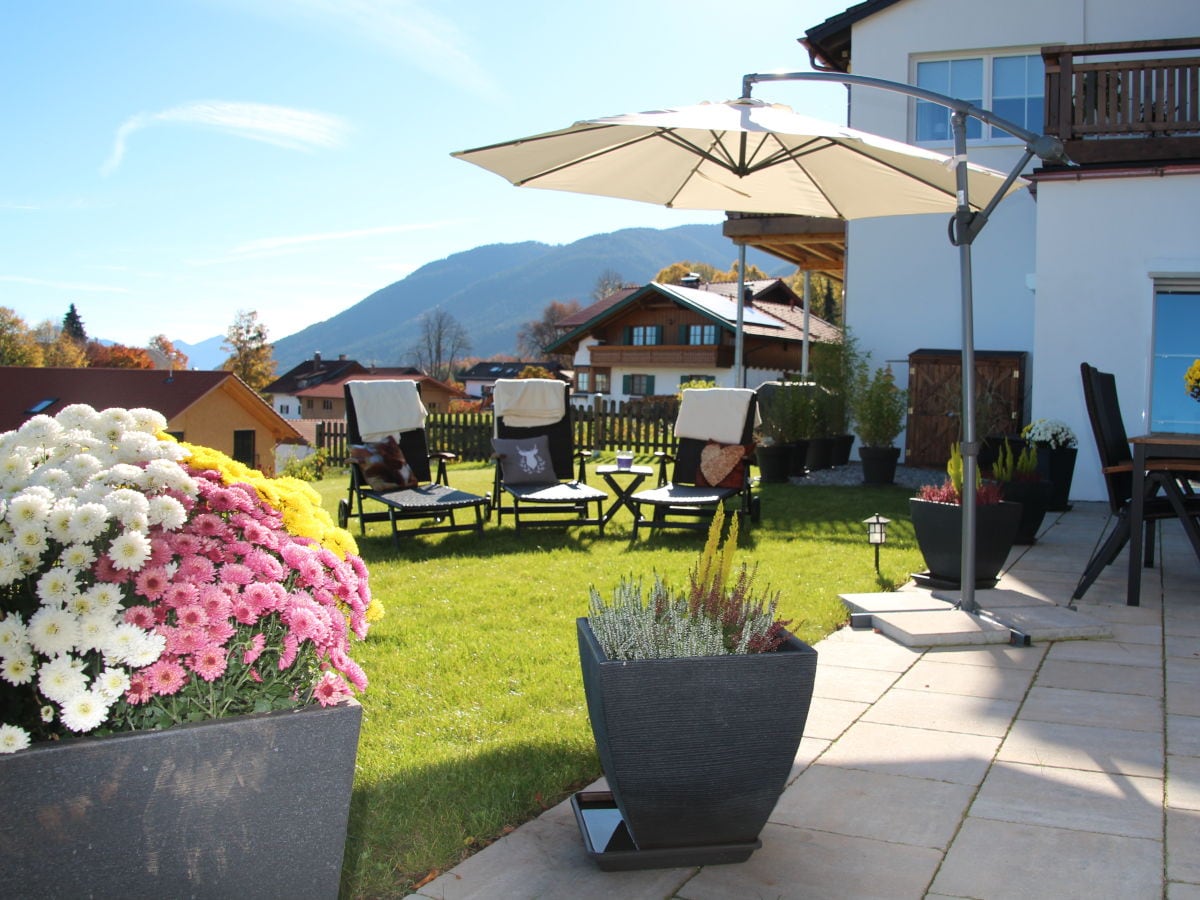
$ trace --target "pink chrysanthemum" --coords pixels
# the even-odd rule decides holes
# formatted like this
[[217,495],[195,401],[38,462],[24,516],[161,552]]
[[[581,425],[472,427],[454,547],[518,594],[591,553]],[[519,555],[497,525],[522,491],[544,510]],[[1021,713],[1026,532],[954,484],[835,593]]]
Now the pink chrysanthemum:
[[135,584],[136,591],[150,601],[155,601],[159,599],[170,584],[170,576],[166,569],[160,566],[144,568],[136,577]]
[[118,584],[124,583],[130,579],[133,574],[131,570],[117,568],[110,557],[102,554],[92,566],[93,575],[100,581]]
[[159,630],[167,640],[167,652],[176,656],[185,656],[196,652],[208,643],[207,635],[203,627],[193,628],[172,628],[168,626],[159,627]]
[[314,603],[306,597],[301,596],[296,598],[284,615],[284,620],[289,626],[293,635],[300,641],[309,640],[319,644],[323,642],[327,629]]
[[225,672],[227,664],[227,654],[221,646],[210,645],[194,653],[190,658],[191,670],[206,681],[212,682]]
[[265,647],[265,636],[261,633],[255,633],[251,639],[250,644],[243,654],[242,660],[245,665],[252,666],[261,655]]
[[279,581],[283,579],[286,573],[281,563],[272,555],[260,549],[254,548],[245,557],[244,564],[251,569],[256,579],[266,581]]
[[212,582],[214,578],[215,568],[211,561],[201,556],[192,554],[184,556],[180,561],[176,579],[195,584],[206,584]]
[[255,576],[253,571],[247,566],[240,563],[226,563],[220,570],[220,578],[223,582],[240,585],[249,585],[255,581]]
[[204,607],[196,603],[179,607],[176,611],[176,622],[182,628],[194,629],[209,625],[209,617]]
[[157,623],[154,609],[148,606],[140,605],[136,605],[127,608],[124,612],[123,617],[125,622],[146,630],[152,629]]
[[331,706],[350,696],[350,691],[344,680],[335,673],[326,671],[314,690],[313,694],[321,706]]
[[166,659],[160,659],[143,670],[152,694],[162,696],[168,696],[176,693],[186,684],[187,676],[185,669],[177,661]]
[[276,590],[276,588],[282,589],[282,585],[267,584],[256,582],[245,586],[242,595],[245,600],[253,605],[258,615],[264,614],[279,608],[281,596],[286,597],[286,591]]
[[201,544],[200,538],[196,535],[186,531],[171,533],[169,541],[172,550],[177,554],[184,557],[194,556],[200,552]]
[[169,607],[178,609],[197,603],[199,595],[199,589],[193,584],[186,582],[174,581],[166,590],[163,595],[163,602]]
[[191,523],[191,528],[194,533],[202,537],[212,538],[225,536],[228,529],[223,519],[213,513],[203,513],[194,517]]
[[205,630],[210,642],[214,644],[225,645],[236,633],[237,629],[226,619],[221,619],[210,623]]
[[290,667],[294,662],[298,653],[299,646],[299,642],[294,634],[289,633],[284,636],[283,643],[283,650],[280,656],[278,666],[279,670],[282,671]]
[[150,680],[141,672],[130,673],[130,684],[125,694],[126,701],[133,705],[139,705],[149,701],[153,695]]
[[256,623],[259,617],[258,607],[244,593],[234,598],[232,602],[232,615],[237,622],[243,625],[252,625]]
[[205,585],[198,593],[197,602],[202,605],[209,617],[210,622],[220,619],[228,618],[232,609],[232,605],[230,597],[230,590],[220,585]]

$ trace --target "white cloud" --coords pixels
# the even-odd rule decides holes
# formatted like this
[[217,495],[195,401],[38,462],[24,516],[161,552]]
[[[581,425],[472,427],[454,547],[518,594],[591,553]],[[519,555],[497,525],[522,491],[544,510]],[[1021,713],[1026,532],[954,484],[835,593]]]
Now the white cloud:
[[0,275],[0,282],[6,282],[66,291],[101,293],[130,293],[126,288],[87,283],[57,281],[23,276],[7,275]]
[[263,104],[221,101],[199,101],[152,113],[139,113],[126,120],[117,130],[111,154],[101,168],[101,174],[108,175],[118,168],[124,158],[129,137],[141,129],[160,124],[180,124],[217,130],[243,138],[267,143],[290,149],[307,150],[340,146],[348,127],[344,121],[335,116],[290,108]]

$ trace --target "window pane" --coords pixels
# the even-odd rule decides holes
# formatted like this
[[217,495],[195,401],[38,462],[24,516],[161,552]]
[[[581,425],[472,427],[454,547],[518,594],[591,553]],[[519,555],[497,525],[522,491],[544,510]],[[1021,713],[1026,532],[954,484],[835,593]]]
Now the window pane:
[[1160,290],[1156,296],[1151,402],[1151,430],[1200,433],[1200,403],[1189,396],[1185,386],[1184,375],[1193,362],[1200,357],[1200,292]]
[[1026,70],[1026,57],[999,57],[993,60],[993,96],[998,97],[1022,97],[1027,95]]
[[950,62],[950,91],[951,95],[978,105],[983,95],[983,61],[980,57],[970,59],[958,59]]
[[948,141],[951,136],[950,132],[949,113],[945,108],[928,101],[916,101],[916,133],[915,137],[917,141]]
[[917,85],[928,90],[944,94],[948,94],[950,90],[950,67],[948,61],[931,61],[917,63]]

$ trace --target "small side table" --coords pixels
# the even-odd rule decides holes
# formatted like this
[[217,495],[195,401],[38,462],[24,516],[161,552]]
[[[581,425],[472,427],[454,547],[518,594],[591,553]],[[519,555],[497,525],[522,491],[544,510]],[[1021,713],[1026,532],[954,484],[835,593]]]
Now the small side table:
[[[613,491],[615,495],[614,501],[601,517],[602,524],[606,525],[623,505],[636,515],[635,511],[630,503],[630,499],[646,478],[654,473],[653,467],[634,465],[627,468],[621,468],[616,465],[601,465],[596,467],[596,473],[601,476]],[[618,476],[628,476],[619,481]]]

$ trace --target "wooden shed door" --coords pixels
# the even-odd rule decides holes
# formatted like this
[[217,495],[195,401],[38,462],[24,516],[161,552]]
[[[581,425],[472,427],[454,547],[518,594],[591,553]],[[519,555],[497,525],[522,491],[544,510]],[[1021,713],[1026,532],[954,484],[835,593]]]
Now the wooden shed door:
[[[952,445],[961,440],[961,354],[957,351],[935,351],[921,350],[909,357],[909,412],[906,443],[906,463],[913,465],[943,467],[948,461]],[[1025,354],[1021,352],[980,351],[976,356],[976,401],[977,437],[981,439],[995,435],[1016,435],[1025,423]]]

